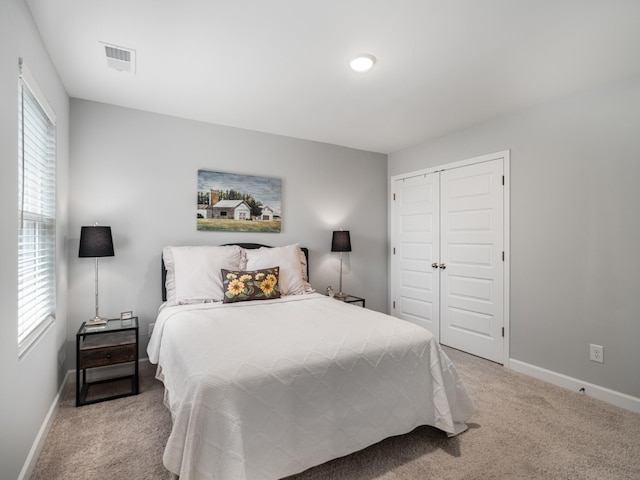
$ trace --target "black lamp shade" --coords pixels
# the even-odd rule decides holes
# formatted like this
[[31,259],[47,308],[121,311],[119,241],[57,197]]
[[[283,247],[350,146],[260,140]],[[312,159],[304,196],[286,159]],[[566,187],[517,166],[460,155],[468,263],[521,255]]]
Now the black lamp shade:
[[114,256],[114,250],[112,238],[111,229],[109,226],[82,226],[81,231],[79,249],[79,257],[99,257]]
[[340,231],[334,231],[332,239],[331,250],[333,252],[351,252],[350,231]]

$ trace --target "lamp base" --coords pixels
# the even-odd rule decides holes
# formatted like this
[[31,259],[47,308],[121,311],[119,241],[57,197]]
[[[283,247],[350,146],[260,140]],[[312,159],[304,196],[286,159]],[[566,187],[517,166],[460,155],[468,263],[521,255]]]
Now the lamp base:
[[334,294],[334,298],[341,299],[343,300],[344,299],[348,296],[348,294],[341,292]]
[[105,318],[97,316],[92,319],[88,320],[85,324],[88,326],[97,325],[106,325],[109,321]]

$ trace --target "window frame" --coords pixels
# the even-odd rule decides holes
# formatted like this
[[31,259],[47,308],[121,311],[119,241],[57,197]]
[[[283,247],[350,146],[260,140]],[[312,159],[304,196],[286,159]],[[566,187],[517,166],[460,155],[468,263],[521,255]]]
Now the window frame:
[[22,358],[55,320],[56,314],[56,266],[57,248],[56,244],[57,188],[57,138],[56,115],[21,58],[19,64],[18,99],[18,223],[17,329],[18,357]]

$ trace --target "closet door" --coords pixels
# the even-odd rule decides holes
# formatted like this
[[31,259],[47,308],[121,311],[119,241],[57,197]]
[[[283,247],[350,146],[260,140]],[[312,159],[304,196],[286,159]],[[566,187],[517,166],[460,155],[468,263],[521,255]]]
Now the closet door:
[[392,228],[393,248],[391,260],[392,282],[392,315],[415,323],[431,331],[438,340],[440,332],[439,309],[439,271],[438,267],[439,249],[439,173],[432,173],[396,180],[393,186],[392,213]]
[[440,343],[503,364],[504,288],[504,235],[503,160],[498,159],[441,172],[441,241],[440,270],[441,294],[440,323]]

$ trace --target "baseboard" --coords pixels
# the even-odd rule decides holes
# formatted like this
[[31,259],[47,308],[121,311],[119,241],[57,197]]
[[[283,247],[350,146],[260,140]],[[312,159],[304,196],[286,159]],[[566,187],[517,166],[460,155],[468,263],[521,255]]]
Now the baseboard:
[[[66,385],[75,382],[75,369],[67,371],[67,372],[56,395],[39,431],[34,441],[31,449],[25,461],[23,468],[19,475],[17,480],[29,480],[31,477],[39,456],[41,452],[50,429],[58,409]],[[149,359],[146,357],[138,360],[138,364],[143,363],[148,363]]]
[[514,359],[509,359],[509,368],[513,370],[570,390],[577,392],[584,388],[584,394],[622,408],[636,413],[640,413],[640,398],[636,397],[609,389],[536,366]]
[[27,457],[17,480],[27,480],[31,478],[34,469],[38,458],[41,452],[50,429],[58,409],[60,400],[64,390],[70,377],[70,371],[68,371],[65,376],[48,412],[42,424],[34,441],[31,449]]

